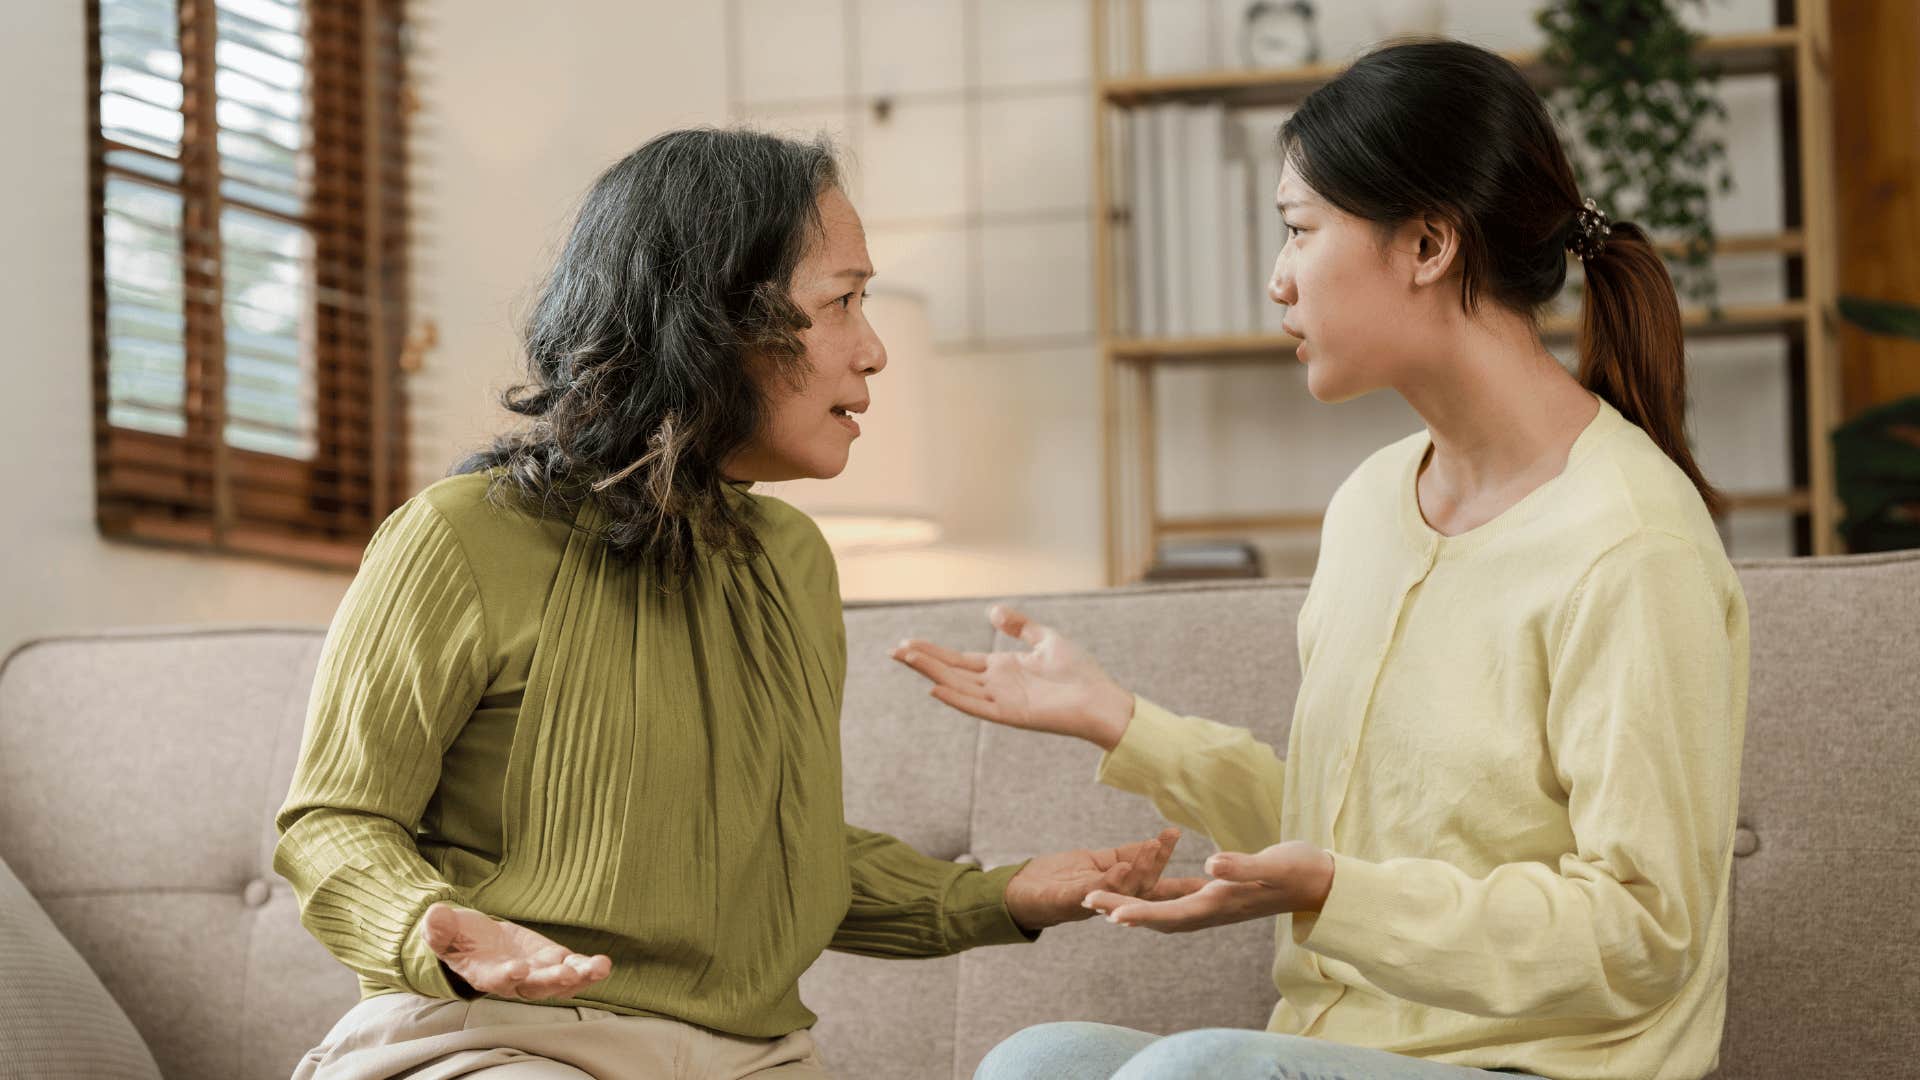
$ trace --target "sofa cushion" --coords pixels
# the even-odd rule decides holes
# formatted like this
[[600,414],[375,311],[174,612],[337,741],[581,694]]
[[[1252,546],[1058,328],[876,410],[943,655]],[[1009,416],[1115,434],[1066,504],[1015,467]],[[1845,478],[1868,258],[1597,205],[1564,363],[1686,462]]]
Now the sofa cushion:
[[4,861],[0,861],[0,1077],[33,1077],[39,1080],[160,1080],[158,1065],[124,1012]]
[[0,852],[55,925],[122,1006],[165,1076],[179,1080],[281,1078],[358,998],[356,979],[300,926],[293,892],[272,870],[273,816],[290,783],[322,634],[315,628],[142,629],[29,642],[0,665]]

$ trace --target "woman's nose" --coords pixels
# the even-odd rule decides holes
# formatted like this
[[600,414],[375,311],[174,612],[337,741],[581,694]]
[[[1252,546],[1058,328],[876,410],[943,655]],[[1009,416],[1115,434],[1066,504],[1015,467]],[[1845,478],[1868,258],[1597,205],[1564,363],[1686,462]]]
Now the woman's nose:
[[878,334],[869,326],[866,339],[857,355],[857,364],[862,374],[869,375],[878,374],[887,366],[888,358],[885,346]]
[[1272,274],[1267,286],[1267,293],[1270,300],[1276,304],[1291,305],[1297,300],[1297,293],[1284,249],[1276,258]]

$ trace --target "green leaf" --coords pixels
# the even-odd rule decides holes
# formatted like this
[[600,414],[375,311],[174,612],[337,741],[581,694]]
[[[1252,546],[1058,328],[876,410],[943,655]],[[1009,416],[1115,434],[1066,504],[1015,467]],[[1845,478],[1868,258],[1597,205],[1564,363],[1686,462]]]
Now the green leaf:
[[1838,299],[1839,314],[1849,322],[1872,333],[1920,341],[1920,306],[1897,302],[1847,296]]

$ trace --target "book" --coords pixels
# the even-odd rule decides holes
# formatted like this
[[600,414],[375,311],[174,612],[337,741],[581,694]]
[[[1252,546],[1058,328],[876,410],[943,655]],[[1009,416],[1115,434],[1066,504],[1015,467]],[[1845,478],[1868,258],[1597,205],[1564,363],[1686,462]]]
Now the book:
[[1186,161],[1187,155],[1185,107],[1177,104],[1166,104],[1155,109],[1158,151],[1160,211],[1158,215],[1160,267],[1158,277],[1162,295],[1160,333],[1166,336],[1179,337],[1192,333],[1186,241],[1188,198]]
[[1225,108],[1219,103],[1187,106],[1185,119],[1187,143],[1187,217],[1185,234],[1188,250],[1190,334],[1205,337],[1222,335],[1228,331],[1227,230],[1223,204]]
[[1155,337],[1164,334],[1166,293],[1163,280],[1164,264],[1160,217],[1165,211],[1159,187],[1161,177],[1159,127],[1152,110],[1135,110],[1128,118],[1131,158],[1130,253],[1131,257],[1133,310],[1132,337]]
[[1265,276],[1258,268],[1254,233],[1258,226],[1253,217],[1253,167],[1249,159],[1245,125],[1230,122],[1225,129],[1226,141],[1222,178],[1224,284],[1226,305],[1226,332],[1237,336],[1258,333],[1258,303],[1265,292]]

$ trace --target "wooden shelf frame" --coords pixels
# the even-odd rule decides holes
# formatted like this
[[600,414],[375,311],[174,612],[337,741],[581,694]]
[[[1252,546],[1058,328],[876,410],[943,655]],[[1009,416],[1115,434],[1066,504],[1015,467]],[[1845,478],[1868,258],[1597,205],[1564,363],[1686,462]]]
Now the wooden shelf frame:
[[[1119,120],[1135,107],[1173,101],[1223,103],[1236,108],[1295,103],[1345,69],[1340,62],[1283,70],[1231,70],[1164,76],[1114,73],[1117,68],[1144,70],[1142,0],[1091,0],[1094,77],[1091,104],[1095,161],[1094,204],[1097,327],[1101,345],[1101,407],[1107,580],[1116,586],[1141,579],[1162,539],[1317,530],[1321,516],[1310,512],[1182,517],[1160,514],[1154,372],[1161,366],[1281,365],[1292,361],[1297,341],[1285,335],[1259,334],[1169,339],[1134,337],[1121,326],[1122,273],[1116,260],[1118,230],[1129,225],[1129,210],[1116,197],[1130,163],[1114,150]],[[1800,269],[1798,296],[1776,303],[1726,306],[1715,319],[1699,309],[1683,312],[1689,339],[1783,335],[1798,352],[1805,444],[1789,447],[1808,478],[1788,491],[1729,494],[1728,512],[1783,512],[1807,518],[1811,554],[1824,555],[1842,551],[1837,528],[1840,512],[1834,485],[1830,433],[1838,423],[1839,390],[1835,192],[1828,0],[1796,0],[1795,25],[1703,38],[1699,54],[1727,75],[1772,75],[1793,91],[1782,96],[1782,125],[1790,128],[1787,192],[1790,227],[1779,232],[1722,236],[1714,247],[1718,255],[1778,258]],[[1552,88],[1556,77],[1533,51],[1505,53],[1542,89]],[[1577,333],[1577,316],[1559,316],[1541,327],[1549,340],[1569,340]],[[1116,35],[1121,20],[1131,25],[1125,38]]]
[[[1261,107],[1294,104],[1345,69],[1346,63],[1333,62],[1288,69],[1237,69],[1174,75],[1102,78],[1097,82],[1099,96],[1108,104],[1124,108],[1178,101],[1193,102],[1221,102],[1238,107]],[[1794,70],[1795,56],[1803,41],[1798,27],[1782,27],[1769,30],[1714,36],[1703,41],[1697,55],[1726,75],[1784,74]],[[1501,54],[1516,64],[1539,89],[1550,89],[1557,84],[1557,75],[1543,63],[1535,50],[1506,51]]]
[[[1259,514],[1205,516],[1156,516],[1153,529],[1158,537],[1217,538],[1244,536],[1250,534],[1292,533],[1318,531],[1323,521],[1323,513],[1316,511],[1278,511]],[[1725,493],[1722,517],[1745,512],[1776,512],[1807,513],[1811,506],[1811,495],[1804,487],[1789,490]]]

